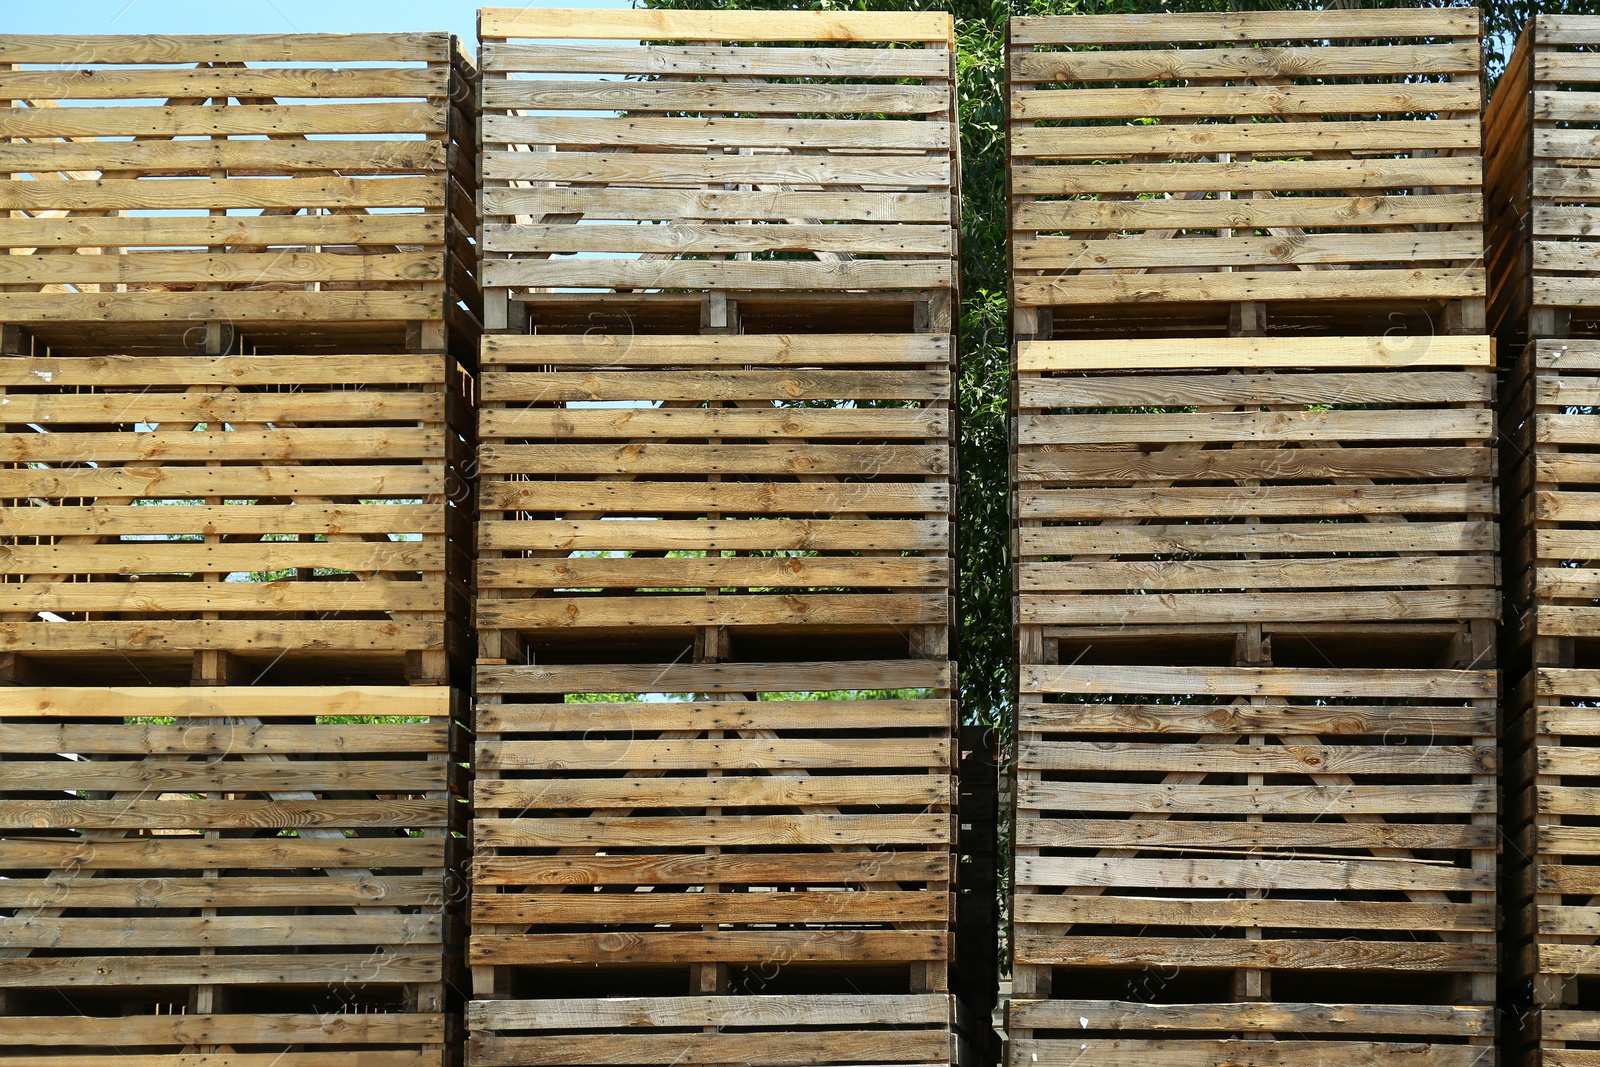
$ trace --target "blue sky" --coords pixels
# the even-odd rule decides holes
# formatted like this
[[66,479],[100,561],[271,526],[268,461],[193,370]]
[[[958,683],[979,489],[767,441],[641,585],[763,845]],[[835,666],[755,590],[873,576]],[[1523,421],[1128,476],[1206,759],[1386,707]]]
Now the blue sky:
[[475,49],[476,10],[484,6],[629,8],[629,0],[556,0],[526,5],[509,2],[498,4],[481,0],[59,0],[53,3],[34,0],[7,0],[0,4],[0,33],[94,34],[99,33],[157,34],[196,33],[392,32],[446,30],[461,36]]

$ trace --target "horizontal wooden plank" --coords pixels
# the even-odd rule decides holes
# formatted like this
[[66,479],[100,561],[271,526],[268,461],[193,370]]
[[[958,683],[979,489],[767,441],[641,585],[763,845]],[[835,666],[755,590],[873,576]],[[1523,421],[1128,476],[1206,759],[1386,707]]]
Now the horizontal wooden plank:
[[[1486,588],[1474,591],[1328,592],[1318,595],[1316,604],[1307,606],[1305,592],[1251,592],[1183,594],[1127,594],[1088,596],[1078,593],[1065,596],[1022,595],[1018,600],[1015,616],[1020,624],[1055,625],[1213,623],[1263,622],[1274,623],[1397,620],[1493,619],[1500,608],[1494,590]],[[1266,583],[1246,581],[1252,586]]]
[[930,223],[948,227],[952,218],[948,192],[856,192],[841,190],[704,191],[687,189],[569,188],[531,189],[488,189],[480,194],[480,206],[486,225],[493,226],[493,218],[522,215],[540,216],[577,214],[596,221],[675,221],[681,219],[712,222],[752,220],[780,222],[797,218],[843,223]]
[[0,719],[87,718],[168,716],[177,718],[226,716],[262,718],[320,716],[449,716],[449,689],[431,686],[261,686],[123,687],[0,687]]
[[478,693],[736,693],[759,692],[830,692],[840,690],[950,688],[953,680],[952,666],[943,660],[841,660],[818,663],[794,662],[785,663],[735,662],[715,664],[637,664],[480,666],[477,673]]
[[1409,410],[1400,418],[1392,411],[1350,410],[1205,412],[1177,414],[1158,413],[1071,415],[1018,414],[1016,428],[1019,447],[1050,444],[1092,445],[1155,442],[1244,442],[1252,444],[1281,441],[1487,440],[1493,436],[1495,413],[1486,409]]
[[947,994],[875,994],[861,995],[771,994],[704,997],[612,997],[592,999],[475,1000],[465,1006],[470,1025],[475,1031],[561,1029],[594,1029],[613,1031],[661,1027],[720,1026],[770,1026],[787,1029],[802,1021],[814,1025],[949,1025],[952,1006]]
[[1148,526],[1085,526],[1023,527],[1017,544],[1022,555],[1106,554],[1112,550],[1123,556],[1138,554],[1245,552],[1285,553],[1379,552],[1390,553],[1470,552],[1487,555],[1495,552],[1497,527],[1491,523],[1438,523],[1421,521],[1399,524],[1313,522],[1277,524],[1207,524]]
[[[1017,494],[1016,515],[1025,520],[1146,519],[1181,518],[1210,519],[1220,516],[1329,517],[1352,515],[1493,514],[1496,501],[1490,485],[1431,485],[1364,485],[1234,487],[1024,489]],[[1344,562],[1362,563],[1375,561],[1353,560]]]
[[[1009,58],[1013,83],[1037,83],[1246,78],[1304,78],[1309,70],[1321,77],[1395,77],[1416,74],[1478,74],[1481,62],[1477,40],[1444,45],[1352,46],[1319,44],[1312,47],[1147,49],[1013,52]],[[1356,36],[1367,37],[1364,29]]]
[[[407,1012],[364,1015],[344,1014],[207,1014],[103,1016],[80,1015],[14,1016],[7,1020],[8,1037],[17,1045],[66,1045],[94,1047],[272,1043],[350,1046],[392,1044],[435,1044],[444,1042],[445,1014]],[[360,1054],[355,1048],[339,1055]]]
[[[99,248],[131,246],[197,248],[223,246],[301,246],[321,244],[327,247],[408,245],[435,246],[444,245],[445,216],[440,213],[399,212],[379,215],[183,216],[144,216],[119,218],[75,217],[69,226],[54,218],[0,219],[0,248]],[[107,165],[135,165],[137,160],[106,159]],[[259,142],[177,142],[184,145]],[[308,162],[338,165],[338,159],[317,159]],[[214,167],[204,169],[225,169],[227,161],[219,158]],[[304,144],[321,145],[331,142],[312,141]],[[4,146],[0,144],[0,161],[4,155]]]
[[1231,86],[1042,90],[1014,89],[1009,100],[1010,118],[1024,120],[1239,116],[1281,116],[1289,119],[1309,115],[1391,114],[1409,112],[1477,112],[1481,95],[1475,86],[1444,83]]
[[1282,815],[1315,818],[1349,814],[1416,815],[1494,813],[1497,797],[1492,787],[1452,785],[1446,787],[1338,785],[1232,786],[1168,784],[1095,783],[1093,789],[1086,789],[1079,783],[1025,782],[1018,785],[1019,809],[1151,814]]
[[948,523],[938,521],[821,519],[817,520],[680,520],[618,519],[587,521],[542,521],[482,520],[478,526],[480,550],[538,549],[548,551],[834,551],[948,551],[950,535]]
[[940,768],[950,766],[950,742],[940,738],[792,738],[768,739],[741,738],[670,740],[623,740],[593,739],[578,744],[570,741],[494,741],[481,744],[476,758],[479,769],[506,770],[606,770],[618,772],[634,767],[656,770],[735,769],[854,769],[906,767]]
[[1258,480],[1266,482],[1336,478],[1416,480],[1423,479],[1488,478],[1493,474],[1490,449],[1472,446],[1347,448],[1299,448],[1132,451],[1044,448],[1020,450],[1015,457],[1018,482],[1104,479],[1113,481],[1174,480]]
[[[551,444],[534,445],[488,444],[479,447],[480,473],[489,475],[548,474],[753,474],[767,477],[805,475],[930,476],[948,474],[951,458],[949,446],[822,444],[663,444],[650,441],[591,445]],[[5,438],[0,437],[0,458],[7,458]]]
[[[64,387],[93,386],[102,389],[128,388],[152,397],[154,403],[167,402],[149,388],[177,386],[194,391],[190,399],[197,403],[272,403],[270,394],[199,392],[204,386],[337,385],[358,382],[368,387],[361,399],[374,403],[394,403],[397,399],[389,392],[369,388],[374,386],[439,385],[446,383],[447,357],[442,354],[413,354],[166,356],[159,355],[70,357],[12,357],[0,362],[0,385],[11,387]],[[294,402],[326,403],[309,390],[296,390]],[[17,403],[20,394],[12,394],[8,399]]]
[[1162,236],[1114,236],[1108,240],[1083,240],[1052,236],[1012,242],[1013,263],[1017,270],[1052,270],[1171,268],[1194,270],[1220,266],[1331,265],[1418,263],[1446,260],[1469,261],[1482,256],[1482,236],[1469,230],[1426,234],[1384,233],[1317,234],[1287,240],[1276,236],[1240,236],[1177,238]]
[[294,322],[442,321],[444,313],[443,295],[418,291],[322,292],[235,291],[231,292],[0,293],[0,319],[13,323],[157,322],[232,321],[238,323],[268,321],[277,323]]
[[[1278,41],[1294,39],[1477,36],[1482,18],[1477,10],[1361,9],[1210,13],[1167,13],[1020,17],[1012,21],[1009,40],[1012,45],[1113,45],[1226,41]],[[1315,64],[1306,69],[1322,72]]]
[[0,623],[0,648],[16,651],[65,651],[97,648],[124,651],[192,651],[198,649],[282,651],[316,649],[334,651],[405,651],[443,648],[443,621],[377,620],[266,621],[246,620],[175,621],[13,622]]
[[482,281],[485,286],[530,287],[566,286],[576,288],[695,288],[718,287],[765,290],[785,290],[831,288],[885,290],[950,287],[954,268],[946,259],[923,262],[861,260],[837,261],[770,260],[725,262],[638,260],[603,258],[537,260],[489,259],[482,263]]
[[[375,455],[398,459],[443,459],[445,435],[442,429],[379,427],[368,429],[208,429],[202,430],[157,429],[143,432],[25,433],[0,434],[0,460],[21,463],[59,463],[90,462],[102,464],[148,461],[277,461],[331,459],[361,460]],[[234,509],[255,512],[260,504]],[[346,505],[353,515],[363,505]],[[414,507],[410,505],[380,505],[384,507]],[[182,522],[176,515],[168,522]],[[14,508],[13,513],[30,509]]]
[[[1180,959],[1193,968],[1255,967],[1312,971],[1329,970],[1491,973],[1496,967],[1496,948],[1491,944],[1441,943],[1406,941],[1284,939],[1280,940],[1247,940],[1240,938],[1109,938],[1025,935],[1018,938],[1017,957],[1019,962],[1090,967],[1166,966]],[[1474,1049],[1471,1057],[1462,1057],[1455,1062],[1470,1064],[1482,1054]]]
[[[904,962],[948,959],[949,935],[942,930],[838,930],[812,929],[703,932],[672,931],[524,934],[474,934],[469,945],[469,960],[473,965],[635,963],[748,962],[783,959],[793,962]],[[7,961],[0,961],[0,984],[5,982]]]
[[111,209],[280,208],[399,208],[444,207],[446,192],[444,180],[428,177],[338,178],[233,178],[101,179],[90,181],[0,181],[0,208],[29,211]]
[[1208,588],[1245,589],[1258,584],[1258,588],[1285,589],[1331,589],[1462,586],[1492,586],[1495,581],[1494,560],[1488,557],[1450,557],[1427,558],[1401,557],[1259,560],[1211,560],[1177,561],[1153,560],[1073,561],[1018,564],[1015,590],[1022,595],[1053,592],[1122,591],[1183,591]]
[[60,753],[138,755],[298,755],[334,751],[344,754],[363,753],[417,754],[448,751],[448,726],[445,722],[339,725],[266,725],[235,722],[178,725],[18,724],[0,722],[0,744],[8,753]]
[[1329,669],[1253,667],[1165,667],[1075,664],[1066,666],[1022,665],[1020,687],[1023,692],[1095,693],[1142,693],[1172,695],[1215,693],[1235,696],[1414,697],[1495,699],[1497,688],[1496,672],[1365,668],[1359,671]]
[[911,439],[948,437],[951,428],[948,413],[942,410],[778,407],[728,409],[708,408],[670,408],[613,407],[488,409],[479,413],[480,438],[553,438],[565,441],[624,439],[767,438],[798,438]]
[[1096,370],[1219,369],[1223,368],[1270,369],[1341,367],[1403,368],[1422,366],[1492,366],[1495,346],[1489,337],[1431,335],[1424,337],[1336,337],[1283,339],[1243,338],[1187,338],[1181,346],[1145,340],[1098,339],[1091,341],[1026,341],[1018,343],[1018,371],[1025,372]]
[[473,839],[489,847],[570,847],[581,846],[646,848],[769,845],[934,845],[951,843],[950,822],[948,815],[866,815],[816,814],[808,815],[758,815],[677,817],[632,815],[622,818],[475,818]]
[[[756,700],[660,700],[586,702],[559,704],[480,703],[476,708],[474,726],[476,733],[592,733],[605,730],[637,731],[658,729],[735,730],[797,729],[839,731],[882,728],[886,720],[901,728],[928,727],[950,729],[951,706],[948,700],[899,696],[887,698],[768,699]],[[836,779],[817,785],[840,784]],[[364,735],[351,744],[366,741]]]
[[106,545],[0,546],[0,567],[7,573],[35,576],[50,574],[186,574],[190,573],[247,574],[298,568],[323,568],[356,571],[441,571],[445,569],[445,547],[435,542],[270,542],[205,545],[196,541],[132,541]]
[[[609,588],[696,589],[805,588],[863,586],[948,588],[952,574],[949,560],[911,558],[813,557],[650,559],[598,559],[569,557],[555,560],[535,559],[495,560],[479,561],[478,589],[588,589]],[[658,626],[664,621],[658,617],[651,623]]]
[[[654,147],[716,147],[787,148],[800,143],[811,149],[842,148],[901,149],[923,151],[950,150],[954,128],[949,122],[863,119],[733,118],[612,118],[490,115],[482,116],[481,135],[483,145],[522,144],[600,146],[648,145]],[[13,125],[6,112],[0,109],[0,132],[11,132]],[[321,111],[343,105],[322,105],[294,110]],[[347,132],[336,128],[294,132]],[[419,116],[410,120],[418,128],[424,120]],[[30,135],[25,126],[19,135]]]
[[[951,1035],[944,1031],[893,1030],[883,1031],[850,1029],[845,1031],[809,1030],[784,1033],[776,1043],[771,1033],[714,1030],[699,1033],[635,1031],[605,1035],[606,1059],[614,1063],[655,1065],[723,1062],[744,1063],[756,1058],[773,1067],[804,1067],[823,1062],[936,1063],[949,1058],[955,1049]],[[520,1067],[527,1064],[576,1065],[593,1063],[595,1034],[594,1035],[484,1036],[470,1039],[470,1056],[484,1067]]]
[[160,251],[82,256],[47,254],[24,256],[14,254],[0,258],[0,283],[11,285],[63,284],[125,284],[134,285],[190,283],[245,284],[343,282],[424,282],[444,279],[444,256],[428,252],[363,255],[297,252],[269,253],[201,253]]
[[[950,511],[950,486],[933,482],[796,483],[615,480],[539,481],[481,481],[478,498],[483,512],[501,510],[658,515],[674,514],[781,515],[788,511],[802,515],[887,515]],[[6,471],[0,471],[0,492],[8,485]],[[388,489],[388,480],[374,477],[373,484]],[[585,565],[569,559],[564,565]],[[873,566],[890,561],[879,559]],[[376,468],[382,472],[398,468]],[[791,565],[808,565],[798,560]]]
[[397,97],[444,97],[450,95],[449,71],[443,67],[427,68],[281,68],[120,69],[110,66],[88,69],[62,70],[8,70],[0,73],[0,96],[12,99],[90,100],[234,97],[275,97],[317,99]]
[[1468,120],[1439,119],[1417,122],[1370,120],[1303,122],[1201,123],[1190,125],[1064,126],[1033,127],[1024,125],[1012,130],[1009,144],[1012,157],[1034,160],[1061,159],[1120,159],[1134,157],[1229,153],[1248,153],[1255,159],[1333,152],[1404,153],[1409,146],[1445,151],[1475,150],[1480,144],[1480,124],[1476,117]]
[[1043,1067],[1070,1067],[1089,1055],[1098,1067],[1176,1067],[1193,1062],[1248,1063],[1255,1067],[1293,1067],[1322,1057],[1338,1057],[1335,1062],[1364,1064],[1373,1067],[1480,1067],[1486,1055],[1481,1046],[1445,1043],[1323,1040],[1302,1041],[1274,1038],[1264,1040],[1175,1038],[1151,1040],[1073,1035],[1069,1040],[1018,1040],[1013,1052]]
[[948,364],[952,359],[952,340],[949,334],[882,334],[653,335],[591,332],[582,334],[492,335],[483,338],[482,361],[486,365],[572,366],[614,370],[630,366],[688,367],[695,366],[742,368],[806,366]]
[[952,804],[952,784],[948,775],[878,773],[862,775],[732,775],[686,778],[594,778],[478,779],[472,788],[476,813],[507,810],[523,813],[536,810],[625,808],[631,810],[721,807],[753,808],[767,806],[809,808],[873,804],[914,805],[936,808]]
[[67,433],[73,424],[106,423],[117,425],[156,424],[169,422],[224,423],[262,422],[283,423],[410,421],[443,422],[445,418],[445,394],[367,388],[360,391],[296,392],[290,394],[223,392],[123,392],[105,391],[93,394],[43,393],[11,393],[0,406],[0,420],[7,424],[53,423],[52,432]]
[[442,952],[379,952],[340,954],[228,954],[205,956],[112,956],[0,958],[0,988],[29,988],[44,984],[71,988],[164,986],[179,984],[220,984],[266,986],[283,984],[370,983],[374,967],[379,967],[383,984],[438,982],[444,977]]
[[811,45],[796,47],[769,45],[758,48],[691,43],[686,45],[638,44],[519,42],[483,38],[478,49],[480,69],[493,73],[657,75],[664,69],[683,76],[706,75],[804,79],[818,77],[834,79],[888,78],[945,81],[953,77],[953,67],[948,49],[861,48],[845,43],[841,46]]
[[[1017,759],[1032,770],[1085,772],[1112,771],[1159,771],[1172,773],[1313,774],[1413,774],[1420,775],[1493,774],[1498,764],[1495,747],[1436,744],[1429,740],[1417,745],[1405,745],[1393,740],[1385,745],[1333,745],[1304,743],[1269,745],[1122,741],[1111,747],[1102,742],[1024,739],[1018,742]],[[1541,754],[1541,766],[1566,766],[1556,754],[1565,750],[1547,750]],[[1583,773],[1574,771],[1550,771],[1545,773]]]
[[231,505],[187,504],[153,507],[107,505],[0,508],[0,533],[9,536],[58,536],[78,534],[98,536],[280,534],[298,533],[333,534],[389,534],[443,530],[444,506],[425,504],[356,504],[322,505],[304,503],[292,505]]
[[1261,1002],[1174,1004],[1108,1000],[1034,999],[1012,999],[1008,1018],[1015,1028],[1150,1031],[1221,1031],[1324,1033],[1368,1033],[1431,1036],[1493,1036],[1494,1029],[1493,1010],[1487,1007],[1403,1004],[1389,1005]]
[[841,851],[704,855],[700,854],[637,855],[543,856],[531,863],[526,856],[498,857],[480,854],[473,863],[474,885],[551,886],[592,885],[702,885],[707,883],[832,885],[861,882],[949,882],[953,858],[948,848],[923,851],[903,849],[889,852]]
[[1426,706],[1337,704],[1333,705],[1273,703],[1260,705],[1240,704],[1115,704],[1075,702],[1023,702],[1018,709],[1017,729],[1020,733],[1066,731],[1076,734],[1130,733],[1248,734],[1283,733],[1311,735],[1402,737],[1412,733],[1439,739],[1451,736],[1494,734],[1494,711],[1480,706]]
[[1154,859],[1079,857],[1044,857],[1019,855],[1016,860],[1015,884],[1029,886],[1173,888],[1191,888],[1221,891],[1252,889],[1311,891],[1434,891],[1491,890],[1494,886],[1494,874],[1422,862],[1364,859],[1316,860],[1273,856],[1243,859],[1194,859],[1170,856]]
[[1358,189],[1380,190],[1418,185],[1447,189],[1468,189],[1482,185],[1482,163],[1472,156],[1423,159],[1385,159],[1236,162],[1175,162],[1120,165],[1088,164],[1028,165],[1026,160],[1018,160],[1011,169],[1014,195],[1043,196],[1070,196],[1116,193],[1164,193],[1233,191],[1237,193],[1339,190],[1347,194]]
[[[1131,366],[1125,374],[1113,376],[1104,374],[1049,377],[1020,376],[1016,382],[1017,406],[1021,410],[1051,408],[1303,405],[1323,405],[1335,396],[1343,404],[1469,404],[1493,406],[1493,379],[1486,371],[1412,370],[1320,371],[1297,373],[1290,367],[1241,373],[1146,374]],[[1340,492],[1354,492],[1362,487],[1345,484]],[[1040,359],[1040,353],[1030,353],[1030,359]]]
[[1138,897],[1097,895],[1024,893],[1014,897],[1018,924],[1090,924],[1124,926],[1207,926],[1228,928],[1421,931],[1434,930],[1488,932],[1494,929],[1494,908],[1486,906],[1443,903],[1385,902],[1276,899]]
[[135,761],[87,760],[17,761],[7,768],[15,788],[32,792],[58,790],[128,791],[245,792],[328,790],[404,793],[438,789],[446,783],[446,768],[437,762],[402,760],[294,760],[285,762],[156,760]]
[[239,104],[212,106],[196,104],[158,107],[134,106],[43,108],[0,108],[0,135],[26,138],[124,136],[154,137],[405,133],[417,135],[446,133],[447,106],[441,103],[378,103],[355,103],[277,105]]
[[[1015,827],[1017,845],[1032,848],[1119,848],[1223,854],[1231,850],[1286,849],[1301,855],[1271,856],[1285,863],[1298,862],[1303,855],[1321,849],[1458,849],[1493,850],[1496,845],[1496,831],[1486,826],[1326,822],[1310,823],[1249,823],[1178,820],[1034,818],[1019,820]],[[1177,917],[1145,919],[1133,915],[1099,920],[1133,924],[1181,925]],[[1017,763],[1029,769],[1054,769],[1049,761],[1030,758],[1041,746],[1037,746]],[[1220,759],[1215,774],[1236,765]],[[1254,926],[1273,924],[1241,921],[1229,925]],[[1286,925],[1298,925],[1304,919],[1289,921]]]
[[283,580],[256,582],[76,582],[12,584],[0,585],[0,610],[28,612],[71,612],[90,611],[166,613],[196,611],[444,611],[446,599],[443,577],[414,582],[316,582]]
[[1416,299],[1449,299],[1482,298],[1485,294],[1485,274],[1481,268],[1387,270],[1383,269],[1307,272],[1278,271],[1183,273],[1144,275],[1075,275],[1064,278],[1015,278],[1014,289],[1020,306],[1169,302],[1312,300],[1374,300],[1400,290],[1416,294]]
[[643,82],[490,79],[483,83],[481,103],[486,110],[627,111],[705,111],[750,114],[933,114],[949,109],[949,88],[940,85],[878,84],[727,84],[659,81]]
[[[6,907],[36,908],[42,900],[70,907],[147,909],[216,907],[247,908],[439,906],[441,876],[375,877],[364,871],[350,877],[329,878],[325,873],[309,877],[294,876],[236,879],[192,877],[134,878],[92,877],[62,885],[58,879],[20,878],[0,880],[0,898]],[[115,843],[96,842],[93,846],[78,846],[91,857],[98,845]]]
[[190,35],[159,34],[53,35],[9,35],[0,47],[0,62],[81,65],[106,64],[169,64],[254,63],[449,62],[451,55],[450,35],[443,33],[341,34],[325,33]]
[[1482,197],[1476,194],[1426,194],[1394,197],[1320,196],[1259,199],[1193,200],[1158,199],[1114,200],[1024,201],[1013,204],[1012,227],[1015,231],[1079,230],[1108,231],[1164,229],[1199,230],[1226,229],[1250,230],[1277,227],[1375,227],[1388,225],[1469,224],[1483,220]]
[[515,38],[606,40],[652,40],[774,42],[813,41],[953,43],[953,21],[949,15],[930,12],[760,12],[709,10],[596,11],[585,9],[550,9],[483,8],[479,13],[479,35],[486,40]]
[[10,924],[0,934],[0,948],[53,950],[170,947],[237,947],[373,945],[412,946],[442,945],[442,917],[425,915],[265,916],[261,915],[176,918],[143,915],[135,918],[59,918],[32,916]]
[[[722,155],[570,151],[544,152],[490,151],[483,156],[483,178],[493,181],[525,181],[657,186],[721,183],[754,185],[859,186],[926,188],[951,185],[950,159],[917,154],[857,156]],[[513,241],[532,251],[663,251],[667,252],[758,251],[767,248],[816,248],[837,245],[840,250],[914,251],[936,238],[944,238],[930,251],[951,251],[949,232],[925,226],[901,229],[911,248],[895,240],[892,228],[883,227],[829,234],[829,228],[794,223],[756,228],[676,225],[660,233],[633,233],[608,227],[565,225],[523,227],[513,226],[485,231],[486,248],[511,251]],[[547,235],[548,243],[532,244],[539,234]],[[515,82],[504,84],[536,85],[540,82]]]

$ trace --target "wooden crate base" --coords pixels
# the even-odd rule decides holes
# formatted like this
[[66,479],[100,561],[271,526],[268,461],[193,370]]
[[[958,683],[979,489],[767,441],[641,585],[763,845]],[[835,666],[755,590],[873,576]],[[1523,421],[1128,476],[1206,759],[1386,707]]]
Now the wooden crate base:
[[198,684],[180,687],[0,687],[0,749],[7,753],[0,805],[0,906],[14,913],[0,937],[0,1021],[9,1054],[39,1044],[26,1063],[64,1063],[138,1051],[153,1063],[188,1051],[196,1064],[250,1062],[231,1055],[305,1053],[293,1063],[444,1063],[446,984],[459,982],[460,856],[464,818],[455,696],[446,686],[341,687]]
[[834,994],[687,996],[607,996],[592,998],[477,1000],[467,1006],[467,1067],[502,1067],[513,1064],[656,1065],[718,1065],[722,1067],[856,1067],[885,1064],[949,1067],[956,1059],[953,999],[943,994]]
[[471,961],[479,994],[501,989],[507,968],[728,966],[899,972],[912,990],[947,988],[953,912],[954,736],[951,665],[946,661],[706,662],[480,665],[478,686]]

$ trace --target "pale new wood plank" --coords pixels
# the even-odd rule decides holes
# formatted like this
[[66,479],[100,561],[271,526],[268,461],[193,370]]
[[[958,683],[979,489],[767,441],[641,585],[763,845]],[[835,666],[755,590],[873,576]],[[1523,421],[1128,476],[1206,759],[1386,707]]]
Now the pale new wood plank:
[[1250,368],[1347,367],[1402,368],[1420,366],[1492,366],[1495,341],[1485,336],[1440,336],[1419,339],[1406,337],[1340,337],[1280,339],[1242,338],[1185,338],[1182,344],[1136,340],[1102,339],[1091,341],[1023,341],[1018,344],[1018,370],[1025,372],[1136,369]]
[[953,19],[947,14],[914,12],[841,12],[671,11],[597,11],[585,9],[542,9],[486,8],[479,11],[479,35],[485,39],[519,38],[601,40],[658,40],[780,42],[798,41],[901,42],[953,43]]

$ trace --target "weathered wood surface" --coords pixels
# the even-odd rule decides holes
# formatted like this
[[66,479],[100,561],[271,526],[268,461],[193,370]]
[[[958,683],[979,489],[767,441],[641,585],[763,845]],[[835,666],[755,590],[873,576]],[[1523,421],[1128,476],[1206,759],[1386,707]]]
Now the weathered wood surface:
[[1017,18],[1009,23],[1007,95],[1014,297],[1019,307],[1271,301],[1450,300],[1484,299],[1479,17],[1468,12],[1435,21],[1404,10],[1353,13],[1317,11],[1230,16],[1169,15]]
[[0,476],[0,643],[7,651],[29,653],[198,647],[232,650],[464,651],[463,555],[445,543],[467,533],[466,499],[461,499],[462,433],[469,430],[465,376],[447,354],[0,357],[0,445],[8,466]]
[[[17,1063],[232,1061],[254,1046],[296,1050],[283,1062],[433,1065],[448,1062],[445,991],[456,921],[449,873],[460,866],[462,772],[451,758],[454,708],[448,687],[147,686],[131,689],[0,686],[0,732],[9,770],[0,786],[0,905],[11,914],[0,937],[0,987],[8,996],[6,1057]],[[120,999],[130,1007],[123,1018],[35,1014],[49,1002],[31,994],[49,987],[100,1010]],[[252,1000],[266,996],[273,1007],[252,1015]]]
[[0,93],[0,247],[0,320],[17,323],[109,322],[149,325],[197,316],[243,326],[275,320],[291,308],[308,324],[379,319],[444,324],[459,318],[457,299],[482,312],[468,239],[474,230],[476,104],[473,67],[448,34],[356,35],[252,37],[14,36],[5,41]]
[[1016,620],[1020,625],[1261,623],[1494,619],[1499,612],[1492,442],[1494,438],[1492,347],[1484,337],[1406,339],[1337,337],[1288,342],[1270,338],[1023,342],[1018,347],[1015,424]]
[[480,629],[634,631],[720,626],[777,627],[944,626],[952,582],[953,430],[952,338],[944,334],[686,335],[550,335],[489,337],[481,356],[477,623]]
[[860,966],[947,961],[952,903],[953,759],[952,667],[945,662],[909,660],[771,664],[480,666],[476,735],[471,963],[485,967],[563,964],[828,962]]
[[525,11],[488,9],[482,13],[482,281],[492,289],[948,290],[955,278],[953,24],[947,15],[933,13]]

